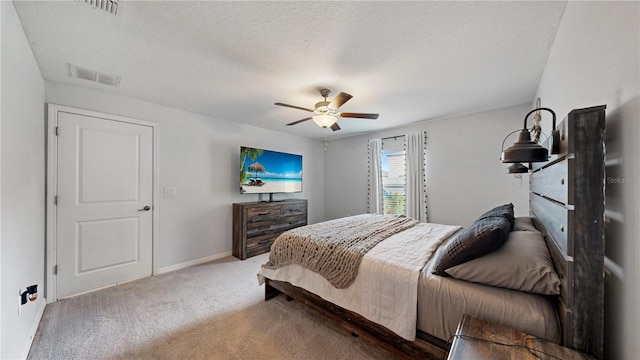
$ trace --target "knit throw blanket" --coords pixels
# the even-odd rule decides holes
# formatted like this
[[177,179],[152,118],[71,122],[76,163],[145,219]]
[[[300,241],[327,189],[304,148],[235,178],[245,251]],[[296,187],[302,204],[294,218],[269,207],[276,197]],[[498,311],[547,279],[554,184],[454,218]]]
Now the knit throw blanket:
[[278,237],[272,245],[269,260],[263,267],[273,269],[292,264],[298,264],[323,276],[336,288],[346,288],[355,280],[362,259],[368,251],[380,242],[394,234],[415,226],[419,221],[402,216],[371,214],[363,214],[324,222],[293,229],[285,232]]

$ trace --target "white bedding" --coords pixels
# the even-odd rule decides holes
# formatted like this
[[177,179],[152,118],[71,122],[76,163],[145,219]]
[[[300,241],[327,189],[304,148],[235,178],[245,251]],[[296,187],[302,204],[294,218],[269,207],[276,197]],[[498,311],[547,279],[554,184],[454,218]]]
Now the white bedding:
[[420,223],[414,227],[392,236],[383,241],[370,250],[363,258],[358,274],[352,285],[345,289],[336,289],[321,275],[297,265],[290,265],[275,269],[261,268],[258,274],[260,284],[264,283],[264,278],[287,282],[307,290],[333,303],[386,327],[400,336],[411,341],[415,340],[416,333],[418,278],[422,269],[440,244],[461,229],[462,227],[428,223]]

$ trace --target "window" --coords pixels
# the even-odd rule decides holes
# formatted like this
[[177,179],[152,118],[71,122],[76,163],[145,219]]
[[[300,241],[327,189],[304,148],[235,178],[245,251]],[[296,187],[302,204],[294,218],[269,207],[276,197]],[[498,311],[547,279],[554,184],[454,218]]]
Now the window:
[[368,208],[370,213],[377,213],[405,215],[424,222],[427,222],[426,165],[426,132],[416,132],[401,136],[397,136],[380,139],[369,139],[368,144],[369,167],[368,172]]
[[405,160],[404,137],[400,136],[382,140],[381,162],[382,181],[383,197],[383,212],[386,214],[397,214],[401,215],[405,214]]

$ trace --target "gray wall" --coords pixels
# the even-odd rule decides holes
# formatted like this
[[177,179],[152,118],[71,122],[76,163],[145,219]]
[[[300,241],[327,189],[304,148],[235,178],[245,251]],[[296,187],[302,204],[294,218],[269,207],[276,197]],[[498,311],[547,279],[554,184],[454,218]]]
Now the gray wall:
[[637,358],[640,348],[637,340],[640,321],[637,301],[639,297],[640,269],[637,264],[640,257],[638,210],[640,199],[640,138],[639,29],[640,2],[569,2],[566,8],[537,92],[543,105],[551,108],[562,116],[574,108],[606,104],[607,157],[606,210],[606,255],[613,263],[610,275],[605,278],[605,352],[608,359]]
[[[299,154],[303,155],[303,192],[298,194],[275,194],[275,199],[294,198],[304,198],[309,200],[309,222],[313,223],[324,220],[324,159],[321,142],[273,131],[213,118],[106,92],[46,81],[46,102],[156,122],[160,126],[159,161],[159,214],[160,218],[159,243],[159,264],[161,269],[224,253],[231,251],[232,225],[232,202],[257,201],[258,195],[240,195],[238,189],[239,153],[241,145]],[[165,197],[162,189],[167,186],[176,187],[177,196]]]
[[[44,308],[44,217],[45,165],[44,138],[45,127],[44,116],[44,105],[45,89],[44,82],[12,2],[1,1],[1,41],[2,45],[1,66],[1,161],[1,230],[0,234],[1,258],[1,346],[0,359],[12,359],[25,357]],[[34,284],[38,285],[39,295],[37,300],[22,306],[22,314],[18,315],[19,298],[18,290]]]
[[[517,216],[528,215],[528,175],[524,174],[520,180],[506,174],[506,166],[499,161],[502,142],[506,135],[522,126],[522,118],[530,108],[529,103],[517,106],[450,118],[427,121],[414,125],[376,133],[330,141],[326,150],[325,205],[327,219],[367,212],[367,145],[368,139],[400,135],[417,131],[427,131],[427,195],[428,216],[430,222],[468,226],[482,213],[494,206],[513,202]],[[515,141],[514,137],[508,140],[506,146]]]

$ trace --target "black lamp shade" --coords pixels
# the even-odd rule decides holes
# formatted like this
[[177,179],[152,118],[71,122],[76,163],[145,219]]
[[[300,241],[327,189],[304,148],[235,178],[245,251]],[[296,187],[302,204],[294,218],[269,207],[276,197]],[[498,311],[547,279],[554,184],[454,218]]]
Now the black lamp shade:
[[525,166],[520,163],[515,163],[513,164],[507,168],[507,173],[510,174],[523,173],[527,173],[529,170],[529,168]]
[[531,140],[530,132],[526,129],[522,129],[519,135],[518,141],[502,152],[501,162],[506,163],[522,163],[543,162],[548,161],[548,150]]

